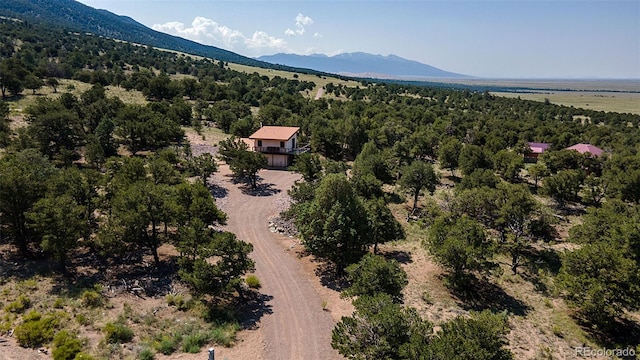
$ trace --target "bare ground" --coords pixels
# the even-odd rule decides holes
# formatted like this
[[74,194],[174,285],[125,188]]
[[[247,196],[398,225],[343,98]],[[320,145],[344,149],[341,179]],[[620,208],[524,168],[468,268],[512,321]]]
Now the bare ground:
[[261,183],[257,190],[251,190],[243,184],[234,184],[227,166],[221,166],[220,173],[215,175],[220,180],[216,186],[226,188],[226,196],[220,202],[220,206],[229,216],[228,230],[234,232],[238,238],[253,243],[254,249],[251,256],[256,263],[256,273],[262,284],[261,292],[264,300],[262,308],[257,310],[260,319],[256,330],[243,335],[245,342],[232,349],[221,349],[221,356],[225,357],[222,351],[229,351],[229,358],[282,359],[332,359],[341,357],[330,346],[331,331],[336,323],[330,311],[323,309],[323,301],[329,302],[328,297],[333,298],[337,309],[341,301],[337,293],[333,293],[328,289],[322,289],[314,275],[309,260],[296,259],[295,252],[287,251],[297,244],[295,240],[269,231],[268,218],[278,215],[278,201],[300,176],[289,172],[273,170],[260,171]]

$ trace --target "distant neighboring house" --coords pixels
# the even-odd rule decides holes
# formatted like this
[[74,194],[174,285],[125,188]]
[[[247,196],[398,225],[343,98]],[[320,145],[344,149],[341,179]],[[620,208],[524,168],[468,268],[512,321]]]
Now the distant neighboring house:
[[254,151],[262,153],[267,157],[269,167],[286,167],[292,165],[294,156],[308,151],[309,147],[298,147],[297,137],[300,127],[272,126],[263,126],[249,137],[249,144],[252,144],[250,148]]
[[582,154],[589,153],[594,156],[597,157],[601,156],[604,152],[603,150],[593,145],[580,143],[567,148],[565,149],[568,150],[573,150],[577,151]]
[[547,150],[550,146],[550,144],[548,143],[528,142],[527,144],[530,150],[531,151],[524,153],[524,158],[526,162],[537,162],[538,157]]

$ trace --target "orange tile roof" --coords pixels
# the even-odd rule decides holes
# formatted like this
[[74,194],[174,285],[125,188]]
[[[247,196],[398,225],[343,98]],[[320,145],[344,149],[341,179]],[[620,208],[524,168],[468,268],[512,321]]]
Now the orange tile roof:
[[252,139],[275,140],[286,141],[293,137],[299,130],[299,127],[273,126],[263,126],[257,131],[248,138]]

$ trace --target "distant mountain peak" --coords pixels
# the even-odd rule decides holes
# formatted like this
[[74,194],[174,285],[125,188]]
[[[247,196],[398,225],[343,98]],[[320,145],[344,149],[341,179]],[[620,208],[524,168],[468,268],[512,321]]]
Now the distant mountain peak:
[[281,65],[306,68],[324,72],[353,76],[369,77],[373,74],[379,78],[467,78],[471,76],[450,72],[425,64],[415,61],[406,59],[393,54],[385,55],[360,52],[348,52],[329,56],[321,54],[304,55],[279,53],[277,54],[258,57],[258,60]]

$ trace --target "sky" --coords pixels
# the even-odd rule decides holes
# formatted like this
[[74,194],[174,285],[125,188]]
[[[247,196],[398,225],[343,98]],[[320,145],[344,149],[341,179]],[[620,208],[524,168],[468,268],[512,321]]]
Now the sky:
[[153,29],[238,53],[250,57],[282,53],[335,55],[344,52],[363,52],[385,55],[392,54],[434,66],[447,71],[488,78],[627,78],[640,79],[640,0],[420,0],[409,1],[403,0],[292,0],[288,1],[252,0],[79,0],[84,4],[129,17]]

